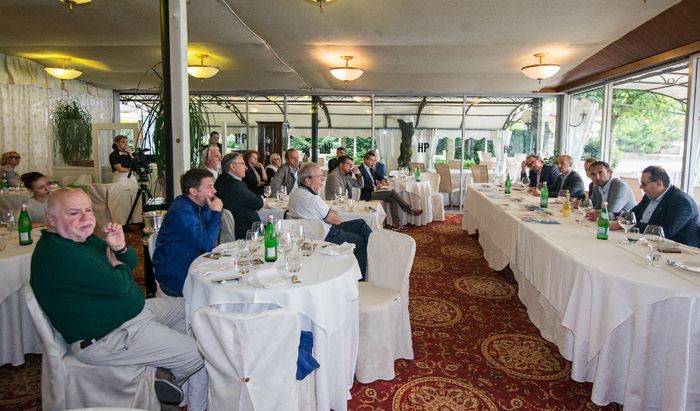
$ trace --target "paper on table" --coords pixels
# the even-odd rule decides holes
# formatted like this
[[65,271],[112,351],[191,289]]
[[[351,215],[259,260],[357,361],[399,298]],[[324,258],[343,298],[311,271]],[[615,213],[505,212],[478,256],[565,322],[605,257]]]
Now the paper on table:
[[257,288],[272,288],[282,286],[288,284],[288,280],[286,274],[281,272],[274,266],[273,267],[264,269],[259,269],[248,276],[247,280],[250,285]]
[[330,245],[319,249],[320,253],[325,255],[334,256],[348,254],[354,252],[355,244],[345,242],[340,245]]

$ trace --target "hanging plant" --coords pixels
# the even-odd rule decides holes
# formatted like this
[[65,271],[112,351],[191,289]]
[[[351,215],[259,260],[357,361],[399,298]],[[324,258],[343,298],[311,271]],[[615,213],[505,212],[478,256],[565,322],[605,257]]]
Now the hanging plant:
[[92,156],[92,134],[91,117],[89,113],[82,108],[77,100],[60,100],[54,111],[52,120],[56,151],[65,164],[73,165],[78,164],[83,160],[89,160]]

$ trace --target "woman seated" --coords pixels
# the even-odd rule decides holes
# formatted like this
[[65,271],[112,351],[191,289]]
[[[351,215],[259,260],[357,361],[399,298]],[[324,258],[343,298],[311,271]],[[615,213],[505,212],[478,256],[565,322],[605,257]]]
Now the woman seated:
[[21,175],[21,180],[32,195],[26,203],[28,213],[33,223],[46,223],[47,201],[51,193],[49,180],[42,174],[38,172],[31,172]]
[[15,151],[10,151],[2,154],[0,158],[0,178],[7,180],[9,187],[18,187],[20,183],[20,178],[18,174],[15,169],[20,164],[21,156]]
[[272,153],[270,157],[270,162],[267,166],[265,170],[267,174],[268,181],[271,182],[278,169],[281,165],[281,157],[279,153]]
[[265,185],[268,184],[268,178],[266,173],[262,166],[258,161],[259,155],[257,151],[253,150],[249,150],[244,153],[243,158],[247,167],[247,169],[243,180],[251,191],[257,195],[263,195]]

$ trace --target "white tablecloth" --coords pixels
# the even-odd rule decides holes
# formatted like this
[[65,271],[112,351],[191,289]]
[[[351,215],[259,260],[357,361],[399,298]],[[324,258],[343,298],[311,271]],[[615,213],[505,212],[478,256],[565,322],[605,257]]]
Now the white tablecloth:
[[[531,319],[540,329],[544,337],[557,344],[563,356],[572,361],[572,378],[594,382],[592,400],[601,406],[615,400],[632,409],[656,408],[667,410],[697,409],[700,404],[700,354],[697,349],[700,334],[700,276],[666,265],[650,268],[644,263],[644,244],[630,246],[617,244],[623,237],[622,232],[611,232],[609,241],[595,240],[595,223],[576,224],[573,217],[561,218],[561,205],[551,205],[545,218],[560,222],[554,225],[522,222],[521,217],[534,214],[523,207],[538,203],[538,198],[523,196],[523,203],[515,203],[499,191],[488,191],[487,185],[473,184],[469,189],[464,215],[468,232],[478,230],[485,257],[491,267],[498,270],[510,265],[520,285],[520,298],[526,306]],[[675,260],[700,262],[700,250],[684,247],[685,253],[668,255]]]
[[[423,209],[423,213],[419,216],[406,215],[405,217],[407,223],[418,226],[422,226],[432,222],[433,217],[431,195],[431,190],[430,183],[427,178],[417,183],[413,177],[409,177],[406,181],[400,181],[397,179],[391,179],[388,185],[403,197],[413,208]],[[402,221],[404,218],[402,214]]]
[[[361,219],[365,220],[371,229],[374,230],[382,228],[386,217],[386,212],[379,201],[356,201],[352,212],[340,210],[338,206],[334,205],[329,201],[326,201],[339,216],[343,222],[357,219]],[[283,219],[286,208],[282,206],[275,200],[266,199],[264,207],[257,211],[261,221],[267,221],[268,216],[272,214],[275,219]]]
[[213,283],[212,279],[229,277],[234,273],[225,271],[203,276],[198,273],[197,267],[209,260],[201,257],[193,263],[183,289],[188,315],[201,306],[227,303],[272,304],[299,312],[303,328],[314,332],[314,355],[320,364],[316,374],[316,390],[317,410],[347,410],[347,401],[350,397],[349,391],[352,386],[357,355],[358,337],[358,290],[357,281],[361,276],[357,262],[353,254],[331,257],[317,253],[304,259],[302,270],[299,274],[302,284],[289,284],[276,288],[253,288],[245,280],[225,285]]
[[[31,258],[39,233],[36,229],[33,233],[34,243],[28,246],[19,246],[16,233],[9,239],[6,249],[0,252],[0,364],[10,363],[15,366],[24,363],[24,353],[41,353],[41,344],[26,306],[22,287],[29,282]],[[0,227],[0,230],[5,231],[5,227]]]

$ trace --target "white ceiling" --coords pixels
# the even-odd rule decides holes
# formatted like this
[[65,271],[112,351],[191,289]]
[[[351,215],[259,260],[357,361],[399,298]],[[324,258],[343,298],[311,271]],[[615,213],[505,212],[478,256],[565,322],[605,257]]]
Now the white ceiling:
[[[544,86],[523,76],[519,67],[536,62],[531,55],[537,52],[549,52],[546,62],[561,63],[563,74],[620,37],[679,1],[678,0],[340,0],[327,6],[321,15],[318,8],[302,0],[189,0],[188,12],[190,64],[196,63],[195,52],[205,52],[213,56],[205,62],[220,67],[222,72],[206,82],[190,79],[190,90],[196,92],[285,91],[353,92],[511,94],[526,93]],[[56,0],[1,0],[0,5],[0,52],[31,59],[45,66],[57,66],[60,57],[72,57],[73,66],[85,72],[80,79],[104,88],[123,90],[146,89],[156,85],[159,79],[146,71],[160,61],[159,0],[97,0],[72,12]],[[366,69],[363,77],[347,85],[330,77],[328,68],[343,64],[340,55],[355,55],[352,65]]]

